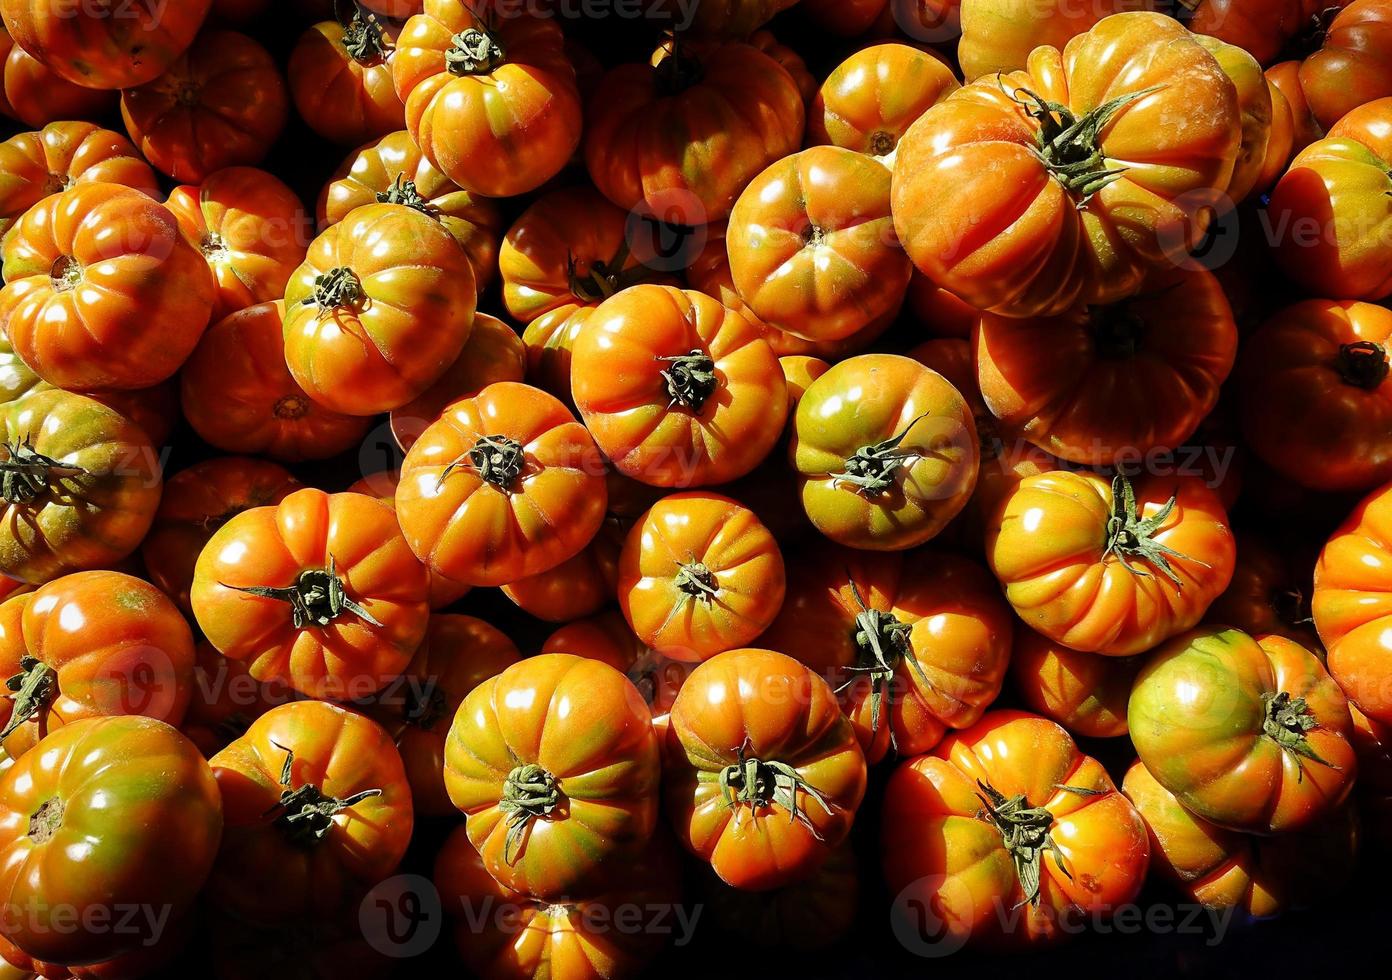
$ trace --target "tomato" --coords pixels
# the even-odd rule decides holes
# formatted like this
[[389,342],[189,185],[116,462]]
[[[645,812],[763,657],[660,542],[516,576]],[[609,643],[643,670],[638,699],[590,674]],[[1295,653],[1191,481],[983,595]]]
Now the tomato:
[[1233,628],[1208,627],[1177,637],[1151,653],[1133,686],[1128,709],[1129,734],[1146,769],[1193,813],[1223,827],[1269,835],[1307,827],[1340,805],[1352,788],[1357,763],[1349,741],[1352,724],[1346,700],[1317,657],[1293,641],[1274,634],[1255,638]]
[[105,116],[118,100],[114,93],[80,86],[62,77],[16,44],[0,22],[0,113],[33,127],[42,127],[59,120]]
[[843,710],[849,716],[869,762],[876,763],[891,753],[911,757],[934,748],[948,728],[971,727],[1000,692],[1010,655],[1013,618],[988,573],[974,562],[945,552],[871,553],[822,544],[802,553],[792,565],[788,594],[781,613],[759,643],[797,658],[836,685]]
[[[1176,22],[1159,14],[1136,12],[1109,17],[1059,51],[1045,45],[1034,50],[1024,71],[982,77],[928,110],[901,139],[894,167],[893,208],[899,239],[921,272],[976,307],[1012,316],[1056,315],[1076,305],[1114,302],[1140,291],[1148,267],[1174,263],[1202,239],[1213,204],[1230,185],[1240,147],[1241,121],[1235,88],[1210,53]],[[1182,116],[1188,123],[1180,129],[1162,120]],[[1001,186],[1017,187],[1018,193],[1001,194]]]
[[177,186],[170,194],[165,205],[174,213],[184,237],[201,252],[213,272],[218,291],[212,318],[214,323],[241,309],[281,298],[292,272],[304,261],[308,245],[309,219],[297,195],[271,173],[247,167],[232,167],[212,174],[198,186]]
[[1018,434],[1058,458],[1091,465],[1107,465],[1184,445],[1217,403],[1221,386],[1234,366],[1239,334],[1219,280],[1204,270],[1169,269],[1150,273],[1139,296],[1113,304],[1080,306],[1054,318],[1010,318],[988,313],[980,318],[973,339],[977,379],[984,402],[1005,431]]
[[886,787],[880,839],[884,873],[891,892],[899,894],[896,915],[918,909],[955,949],[965,945],[1016,949],[1054,943],[1077,931],[1082,923],[1111,915],[1134,900],[1143,883],[1150,854],[1145,826],[1135,808],[1121,795],[1100,763],[1081,752],[1064,729],[1049,720],[1021,712],[1001,710],[988,713],[973,728],[948,736],[933,753],[900,764]]
[[[1,926],[5,939],[33,958],[56,963],[92,963],[155,944],[166,925],[191,907],[212,866],[223,822],[217,787],[196,747],[166,723],[139,715],[87,719],[63,727],[44,740],[43,750],[25,754],[0,780],[0,851],[3,855],[5,915]],[[75,929],[75,914],[85,926]]]
[[331,494],[310,487],[292,493],[275,506],[257,507],[235,516],[214,533],[198,559],[190,596],[199,628],[224,655],[249,662],[252,676],[263,682],[283,680],[308,697],[346,699],[373,694],[403,670],[425,635],[428,615],[426,571],[409,551],[390,506],[358,493]]
[[720,654],[699,665],[686,680],[673,705],[664,750],[664,794],[668,819],[685,847],[710,866],[722,881],[736,888],[763,891],[787,885],[813,872],[846,837],[866,789],[866,762],[851,724],[840,710],[829,683],[793,658],[765,649],[739,649]]
[[194,673],[194,695],[191,699],[180,730],[197,746],[204,756],[210,758],[246,732],[251,722],[272,708],[296,699],[294,691],[284,684],[261,684],[251,676],[244,661],[231,660],[206,641],[200,641],[195,648]]
[[603,520],[607,497],[601,461],[589,434],[557,399],[525,384],[506,382],[491,385],[474,397],[455,402],[418,439],[406,456],[394,504],[411,548],[433,571],[464,584],[484,586],[502,585],[552,569],[581,551],[595,536]]
[[159,463],[144,431],[136,423],[92,399],[55,389],[31,394],[0,409],[0,445],[6,457],[0,495],[3,506],[0,539],[0,573],[37,585],[70,571],[103,567],[119,561],[135,550],[149,529],[160,500],[162,486]]
[[214,278],[201,254],[181,236],[174,214],[140,191],[106,182],[81,183],[43,200],[24,215],[2,242],[6,287],[0,291],[0,324],[16,352],[44,381],[72,390],[149,387],[169,377],[189,355],[208,321],[214,302]]
[[797,87],[804,103],[810,103],[818,90],[818,82],[799,53],[792,48],[782,43],[768,30],[760,30],[749,36],[748,43],[766,54],[787,71]]
[[[675,849],[665,837],[657,836],[635,861],[625,862],[622,875],[611,875],[603,890],[576,900],[558,902],[534,900],[495,881],[467,837],[466,827],[459,827],[448,837],[436,858],[433,879],[446,908],[455,918],[453,933],[455,946],[471,974],[488,980],[620,980],[637,976],[660,951],[686,911],[681,906],[681,869]],[[479,910],[489,910],[481,928],[476,920]]]
[[783,557],[772,535],[753,512],[728,497],[701,491],[672,494],[657,503],[635,523],[624,543],[618,570],[618,599],[625,616],[639,640],[671,659],[696,662],[744,645],[759,636],[773,620],[783,602],[785,577]]
[[155,80],[122,92],[121,112],[128,132],[146,158],[159,170],[182,182],[199,183],[218,170],[235,165],[256,165],[262,161],[285,127],[290,106],[284,81],[270,54],[255,40],[233,31],[211,30],[199,35],[192,47]]
[[1317,121],[1327,129],[1350,111],[1375,100],[1392,95],[1392,5],[1385,0],[1354,0],[1341,10],[1330,4],[1317,13],[1316,25],[1319,47],[1304,60],[1299,69],[1300,86]]
[[0,670],[9,678],[12,694],[0,706],[5,723],[0,735],[5,753],[17,760],[53,730],[86,718],[135,713],[177,725],[182,720],[192,692],[193,642],[190,630],[176,607],[148,583],[115,571],[86,571],[57,578],[32,593],[13,597],[0,606]]
[[[33,959],[9,942],[0,937],[0,952],[4,958],[4,964],[24,968],[18,980],[27,980],[34,975],[71,980],[135,980],[167,969],[176,958],[185,952],[192,937],[195,914],[189,913],[169,920],[164,928],[157,927],[149,932],[148,945],[143,942],[111,958],[96,963],[77,965],[64,965]],[[0,968],[0,977],[15,980],[14,975]]]
[[931,54],[902,43],[886,43],[864,47],[837,66],[821,86],[807,116],[809,144],[831,144],[875,157],[891,167],[899,141],[912,124],[926,111],[961,86],[949,68]]
[[185,0],[177,4],[138,2],[119,4],[113,0],[55,5],[52,0],[2,0],[0,14],[13,41],[65,80],[94,89],[122,89],[147,83],[166,70],[189,47],[209,11],[211,0]]
[[1346,5],[1350,0],[1197,0],[1188,26],[1197,33],[1215,36],[1249,51],[1264,65],[1274,61],[1290,42],[1309,30],[1325,10]]
[[412,141],[409,133],[402,129],[363,146],[349,156],[321,192],[317,210],[320,229],[342,221],[353,209],[369,203],[408,203],[438,219],[468,254],[480,291],[494,280],[502,218],[496,203],[470,195],[434,168]]
[[1297,62],[1288,62],[1269,68],[1265,74],[1272,106],[1272,122],[1266,154],[1254,190],[1265,191],[1271,188],[1284,173],[1295,154],[1315,140],[1323,137],[1323,131],[1314,120],[1299,88]]
[[1352,808],[1346,807],[1306,830],[1269,838],[1223,829],[1191,813],[1137,761],[1126,774],[1122,790],[1140,812],[1149,832],[1153,867],[1159,876],[1206,909],[1235,909],[1256,918],[1275,916],[1289,907],[1308,907],[1320,898],[1337,895],[1352,877],[1360,838],[1358,822]]
[[1212,54],[1220,67],[1234,84],[1238,98],[1241,128],[1241,143],[1227,195],[1233,204],[1239,203],[1248,197],[1256,187],[1261,172],[1265,164],[1271,137],[1273,109],[1272,104],[1272,87],[1263,73],[1260,63],[1245,50],[1215,38],[1199,35],[1195,39]]
[[969,407],[959,392],[939,374],[898,355],[870,354],[842,361],[807,388],[796,412],[788,456],[798,476],[800,499],[809,518],[821,533],[846,546],[879,551],[903,550],[931,540],[965,505],[975,484],[979,458],[977,436]]
[[487,314],[477,313],[467,342],[453,364],[427,389],[411,401],[391,412],[390,423],[393,436],[402,450],[407,452],[428,426],[440,418],[451,404],[460,399],[474,396],[490,385],[499,382],[521,382],[526,374],[527,352],[523,339],[508,324]]
[[967,81],[997,74],[1014,72],[1025,68],[1034,49],[1041,46],[1050,46],[1061,50],[1075,37],[1085,34],[1108,16],[1127,11],[1150,11],[1159,5],[1153,0],[1101,0],[1091,3],[1073,3],[1061,0],[960,0],[961,39],[958,45],[958,57]]
[[532,191],[563,169],[580,143],[581,108],[575,73],[566,53],[562,31],[554,19],[513,9],[498,16],[491,0],[479,7],[460,0],[426,0],[423,13],[409,19],[400,34],[392,65],[395,89],[404,103],[407,129],[430,163],[467,191],[491,197],[508,197]]
[[1286,478],[1313,489],[1362,491],[1392,478],[1392,383],[1387,383],[1389,346],[1392,342],[1392,311],[1371,303],[1308,300],[1282,310],[1254,334],[1245,348],[1239,371],[1243,433],[1252,450]]
[[182,412],[200,438],[224,452],[264,454],[285,461],[328,458],[358,445],[371,424],[370,419],[332,412],[310,399],[292,376],[285,362],[283,333],[284,303],[264,303],[236,312],[207,329],[180,374]]
[[1127,734],[1127,705],[1133,681],[1142,664],[1142,657],[1114,658],[1072,650],[1022,626],[1017,631],[1009,665],[1013,686],[1029,709],[1051,719],[1077,735],[1092,738],[1110,738]]
[[414,818],[411,794],[400,757],[383,727],[362,715],[318,700],[280,705],[257,718],[243,735],[209,760],[225,810],[225,830],[206,895],[214,905],[248,922],[269,924],[285,919],[326,919],[343,910],[356,910],[365,892],[396,870],[410,840]]
[[465,698],[452,721],[445,750],[445,786],[454,805],[465,814],[468,839],[477,848],[489,873],[503,886],[538,899],[551,900],[575,894],[618,861],[632,857],[651,836],[657,819],[658,748],[648,709],[638,691],[621,673],[604,663],[571,655],[547,653],[522,661],[476,687]]
[[679,45],[657,64],[625,64],[608,72],[589,101],[584,148],[586,166],[597,188],[619,207],[632,210],[642,205],[667,220],[674,210],[678,223],[697,226],[727,217],[739,194],[752,179],[772,163],[796,151],[802,142],[806,110],[796,82],[781,65],[755,46],[734,42],[712,45],[696,52]]
[[276,463],[246,457],[216,457],[191,466],[168,479],[153,525],[141,545],[141,555],[150,580],[185,611],[191,613],[189,593],[198,556],[217,529],[236,515],[250,508],[274,505],[302,486],[301,482]]
[[1290,278],[1316,295],[1337,299],[1377,300],[1392,293],[1392,167],[1392,97],[1354,109],[1330,129],[1329,134],[1300,152],[1272,192],[1267,211],[1268,228],[1276,261]]
[[425,638],[401,676],[367,702],[366,711],[387,729],[400,752],[417,814],[424,816],[449,816],[456,812],[447,794],[443,777],[446,740],[453,717],[466,696],[478,685],[519,661],[520,653],[507,635],[480,619],[464,615],[432,615]]
[[767,324],[813,341],[845,339],[885,316],[892,316],[902,303],[913,266],[894,240],[889,203],[891,177],[887,168],[855,151],[836,147],[812,147],[769,166],[744,189],[732,210],[726,237],[733,283],[751,310]]
[[1120,657],[1142,652],[1197,624],[1209,606],[1231,581],[1235,559],[1235,542],[1221,501],[1199,476],[1147,476],[1133,484],[1124,477],[1107,478],[1094,473],[1059,470],[1025,478],[999,503],[987,534],[987,557],[1015,612],[1032,628],[1071,649]]
[[326,229],[311,245],[306,261],[292,275],[285,294],[285,355],[293,377],[312,399],[333,411],[351,415],[371,415],[397,408],[425,392],[460,355],[471,331],[478,296],[471,264],[463,249],[443,225],[409,206],[373,203],[352,211],[343,221]]
[[1353,720],[1352,743],[1358,759],[1359,771],[1355,792],[1360,809],[1367,817],[1365,824],[1375,844],[1385,853],[1392,842],[1387,818],[1392,809],[1392,728],[1365,715],[1351,704],[1350,711]]
[[501,590],[517,606],[535,618],[554,623],[566,623],[595,613],[613,601],[618,589],[619,559],[624,543],[624,526],[615,519],[606,519],[591,542],[577,554],[551,569],[504,585]]
[[779,357],[780,368],[783,373],[789,396],[790,411],[795,411],[796,406],[812,383],[830,370],[831,366],[828,362],[820,358],[806,355],[790,355]]
[[1300,560],[1306,556],[1292,555],[1288,548],[1279,548],[1271,541],[1250,534],[1239,536],[1235,570],[1230,586],[1210,607],[1205,617],[1208,622],[1233,626],[1253,636],[1280,634],[1311,650],[1320,651],[1320,642],[1311,618],[1312,562]]
[[575,343],[572,361],[572,395],[583,419],[599,447],[620,472],[654,486],[689,487],[724,483],[751,471],[774,448],[787,415],[786,384],[774,353],[751,320],[702,293],[655,285],[637,285],[607,299],[585,323]]
[[796,947],[800,950],[818,951],[832,947],[844,939],[854,926],[861,897],[861,874],[852,846],[844,844],[833,850],[822,864],[806,878],[770,891],[746,891],[725,885],[714,874],[703,876],[703,901],[719,930],[745,945],[765,950],[785,950]]
[[289,87],[296,109],[312,130],[332,142],[354,146],[400,130],[405,122],[405,108],[394,86],[390,60],[398,29],[367,15],[354,4],[347,19],[323,21],[312,26],[299,39],[291,53],[287,69]]

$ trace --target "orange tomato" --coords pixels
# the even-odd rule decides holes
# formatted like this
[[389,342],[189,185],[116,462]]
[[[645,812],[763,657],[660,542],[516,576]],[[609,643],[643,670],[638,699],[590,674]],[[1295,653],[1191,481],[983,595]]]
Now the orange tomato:
[[42,127],[60,120],[104,117],[116,104],[117,96],[114,92],[80,86],[60,76],[45,64],[14,43],[7,29],[0,22],[0,113],[33,127]]
[[405,108],[394,87],[390,60],[398,29],[367,15],[354,4],[347,18],[316,23],[301,36],[291,52],[287,68],[289,88],[297,110],[312,130],[332,142],[354,146],[381,137],[404,127]]
[[1076,735],[1092,738],[1118,737],[1127,734],[1127,705],[1133,681],[1142,664],[1141,658],[1113,658],[1072,650],[1022,626],[1017,631],[1009,665],[1013,686],[1030,709],[1058,723]]
[[592,541],[574,556],[546,571],[503,585],[502,591],[513,603],[533,617],[553,623],[566,623],[595,613],[613,601],[618,589],[620,555],[624,544],[624,526],[612,518],[605,521]]
[[1299,70],[1299,81],[1314,117],[1324,128],[1329,128],[1350,111],[1375,100],[1392,95],[1392,5],[1385,0],[1346,0],[1326,7],[1317,20],[1319,48],[1302,61]]
[[251,723],[272,708],[296,699],[295,692],[284,684],[261,684],[251,676],[244,661],[231,660],[206,641],[199,641],[195,649],[193,695],[180,729],[208,759],[246,733]]
[[1226,191],[1230,204],[1220,201],[1218,207],[1223,208],[1242,202],[1254,191],[1266,162],[1271,137],[1273,113],[1271,86],[1263,73],[1260,63],[1244,49],[1212,37],[1196,35],[1196,39],[1212,54],[1222,70],[1234,84],[1238,100],[1241,130],[1241,141],[1231,180]]
[[1047,46],[1062,49],[1077,36],[1084,34],[1110,15],[1128,11],[1149,11],[1157,6],[1156,0],[1098,0],[1088,3],[1071,3],[1066,0],[960,0],[961,38],[958,45],[958,57],[967,81],[1023,69],[1036,47]]

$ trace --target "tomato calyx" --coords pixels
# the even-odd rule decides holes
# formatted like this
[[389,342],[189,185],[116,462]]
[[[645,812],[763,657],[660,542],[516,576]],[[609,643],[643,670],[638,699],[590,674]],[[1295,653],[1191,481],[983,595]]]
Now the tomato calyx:
[[272,410],[273,415],[278,419],[294,420],[302,418],[309,414],[310,408],[309,400],[303,396],[293,395],[288,395],[277,400]]
[[1172,497],[1153,517],[1142,519],[1138,510],[1132,485],[1125,476],[1118,474],[1112,484],[1112,514],[1107,525],[1105,546],[1102,559],[1114,554],[1128,571],[1138,576],[1149,577],[1151,573],[1135,564],[1135,560],[1144,561],[1157,568],[1181,591],[1184,584],[1170,563],[1171,558],[1189,560],[1187,557],[1153,538],[1177,506],[1177,495]]
[[1101,131],[1126,106],[1158,90],[1161,86],[1152,87],[1124,94],[1079,116],[1063,104],[1046,100],[1026,88],[1018,88],[1009,96],[1039,125],[1038,148],[1033,151],[1055,179],[1075,197],[1077,207],[1082,208],[1099,191],[1122,176],[1128,167],[1109,168],[1101,146]]
[[830,816],[833,812],[822,793],[810,784],[792,767],[780,761],[763,760],[748,754],[752,746],[747,738],[740,746],[737,762],[726,767],[720,773],[720,788],[728,808],[733,809],[741,805],[747,805],[752,809],[779,805],[789,812],[790,821],[803,824],[817,840],[822,840],[822,836],[798,802],[799,789],[814,801]]
[[371,788],[341,799],[324,794],[321,788],[308,783],[292,789],[293,750],[273,742],[275,746],[287,753],[278,782],[284,788],[277,803],[265,812],[265,816],[275,815],[275,825],[284,830],[292,843],[302,847],[310,847],[323,840],[334,826],[334,817],[341,812],[367,799],[382,795],[381,788]]
[[1375,390],[1386,380],[1392,368],[1388,363],[1386,350],[1382,345],[1369,341],[1361,341],[1341,345],[1336,361],[1336,368],[1345,384],[1368,390]]
[[59,479],[87,474],[83,468],[64,463],[36,451],[27,436],[23,442],[0,444],[7,457],[0,460],[0,496],[6,503],[19,504],[31,501],[52,487],[55,477]]
[[1088,308],[1088,315],[1094,347],[1101,357],[1113,360],[1126,360],[1135,356],[1143,347],[1146,330],[1145,320],[1124,302],[1115,305]]
[[1298,60],[1302,62],[1322,48],[1333,20],[1341,13],[1342,7],[1336,3],[1331,5],[1312,15],[1307,22],[1305,28],[1293,38],[1279,57],[1278,61]]
[[646,271],[640,266],[625,270],[631,252],[626,234],[613,255],[609,260],[593,260],[581,271],[582,262],[572,254],[567,255],[567,271],[569,287],[573,296],[584,303],[597,304],[630,286],[644,281]]
[[666,55],[655,68],[655,72],[658,91],[666,97],[676,96],[700,83],[704,77],[704,68],[699,59],[691,54],[690,50],[683,46],[681,32],[674,32],[669,42],[665,43]]
[[[1047,808],[1032,806],[1024,794],[1008,798],[984,781],[978,780],[978,795],[984,807],[977,813],[978,818],[993,823],[1001,833],[1005,848],[1012,858],[1024,898],[1014,908],[1019,908],[1027,904],[1037,906],[1039,901],[1042,860],[1045,853],[1051,853],[1058,868],[1072,881],[1063,854],[1050,833],[1055,818]],[[1084,796],[1104,796],[1104,791],[1061,785],[1056,789]]]
[[718,583],[714,574],[704,563],[694,562],[681,565],[674,579],[675,586],[683,595],[683,600],[696,600],[710,604],[719,593]]
[[61,827],[65,811],[65,805],[61,798],[53,797],[44,802],[31,817],[27,836],[36,844],[43,844],[49,841]]
[[327,568],[302,570],[294,584],[286,587],[256,586],[239,587],[223,585],[223,587],[255,596],[287,602],[291,605],[293,626],[298,629],[308,626],[328,627],[341,613],[350,612],[374,626],[383,627],[363,606],[348,596],[342,581],[336,574],[335,559],[330,556]]
[[878,157],[885,157],[893,153],[897,149],[898,139],[894,134],[883,130],[877,130],[869,136],[869,147],[871,155]]
[[1275,741],[1282,749],[1293,754],[1296,758],[1300,779],[1303,780],[1304,760],[1310,760],[1333,769],[1341,768],[1324,760],[1308,742],[1307,732],[1319,727],[1319,721],[1312,715],[1305,698],[1294,698],[1287,692],[1263,695],[1264,708],[1263,734]]
[[0,741],[10,736],[15,730],[28,721],[49,704],[56,691],[56,671],[46,663],[26,653],[20,660],[20,672],[7,679],[6,686],[11,693],[12,711],[9,721],[0,732]]
[[226,241],[220,234],[213,232],[207,232],[200,240],[199,247],[202,254],[211,261],[229,251]]
[[508,436],[495,435],[480,437],[474,446],[463,455],[446,466],[439,477],[437,488],[460,466],[469,466],[479,478],[505,492],[509,490],[524,470],[526,464],[524,446]]
[[665,381],[670,399],[668,409],[681,405],[694,413],[700,413],[706,402],[719,387],[714,360],[704,351],[693,349],[689,354],[672,356],[661,356],[655,359],[671,366],[660,371],[661,376]]
[[428,680],[419,685],[411,684],[407,685],[403,715],[404,721],[411,726],[427,731],[433,728],[447,713],[447,698],[444,690],[433,680]]
[[[895,703],[892,685],[899,665],[907,661],[925,687],[933,688],[917,658],[910,639],[912,626],[899,620],[893,613],[872,608],[867,605],[856,583],[852,579],[849,584],[860,611],[856,617],[852,636],[857,652],[857,663],[843,668],[852,676],[835,690],[839,696],[864,676],[871,684],[871,734],[878,734],[884,705]],[[891,748],[895,748],[895,737],[891,728],[890,740]]]
[[340,2],[335,2],[337,20],[343,29],[342,44],[350,56],[359,63],[366,65],[375,63],[381,60],[390,46],[383,27],[375,16],[362,10],[356,3],[352,3],[352,13],[348,18],[344,18]]
[[357,306],[365,296],[359,277],[349,267],[337,267],[315,276],[313,292],[302,300],[302,305],[317,305],[321,311],[325,310]]
[[84,270],[80,262],[73,256],[64,254],[57,257],[51,267],[50,272],[51,285],[55,292],[64,293],[76,288],[83,280]]
[[903,451],[899,448],[913,427],[930,414],[924,413],[911,421],[896,435],[879,443],[862,447],[844,461],[844,472],[832,475],[833,481],[853,484],[857,493],[868,496],[882,493],[895,486],[897,472],[910,461],[922,458],[922,454],[916,450]]
[[421,195],[415,182],[403,174],[399,174],[388,190],[376,192],[375,198],[378,203],[398,205],[408,207],[432,217],[437,217],[439,210]]
[[506,816],[507,833],[504,850],[504,860],[511,866],[519,855],[517,849],[527,835],[534,820],[552,814],[562,803],[562,793],[556,777],[537,763],[528,763],[514,768],[506,778],[498,807]]
[[451,48],[445,52],[446,69],[452,74],[461,76],[489,74],[505,62],[505,52],[493,36],[483,29],[474,27],[451,36]]

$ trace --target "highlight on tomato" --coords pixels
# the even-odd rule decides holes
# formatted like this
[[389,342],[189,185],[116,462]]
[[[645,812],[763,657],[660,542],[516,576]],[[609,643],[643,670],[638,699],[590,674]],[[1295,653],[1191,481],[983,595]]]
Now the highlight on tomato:
[[1212,54],[1221,69],[1234,85],[1238,100],[1241,139],[1232,177],[1226,190],[1226,201],[1219,201],[1215,206],[1224,210],[1248,198],[1257,187],[1267,161],[1272,135],[1273,103],[1273,88],[1262,71],[1260,63],[1244,49],[1212,37],[1196,34],[1195,39]]
[[960,0],[958,13],[962,32],[956,54],[968,81],[1024,69],[1034,48],[1046,45],[1062,50],[1073,38],[1086,33],[1105,17],[1122,12],[1155,9],[1155,0],[1098,0],[1088,3],[1072,3],[1062,0]]
[[1010,658],[1010,674],[1013,687],[1029,709],[1056,722],[1077,735],[1090,738],[1112,738],[1127,735],[1127,709],[1133,683],[1145,659],[1141,656],[1118,658],[1074,651],[1022,626],[1017,628]]

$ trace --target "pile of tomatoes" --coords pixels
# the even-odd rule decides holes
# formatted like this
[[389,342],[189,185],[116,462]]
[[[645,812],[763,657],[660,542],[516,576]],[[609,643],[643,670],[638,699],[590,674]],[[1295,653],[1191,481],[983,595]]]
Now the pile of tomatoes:
[[170,970],[233,977],[381,977],[410,956],[500,980],[638,976],[695,919],[748,964],[845,942],[869,909],[912,951],[1045,949],[1155,900],[1261,919],[1320,902],[1392,838],[1392,161],[1392,0],[648,0],[600,5],[538,0],[4,0],[0,110],[24,129],[0,144],[0,677],[0,958],[13,974],[117,980]]

